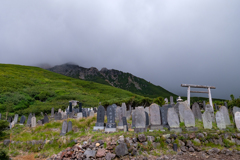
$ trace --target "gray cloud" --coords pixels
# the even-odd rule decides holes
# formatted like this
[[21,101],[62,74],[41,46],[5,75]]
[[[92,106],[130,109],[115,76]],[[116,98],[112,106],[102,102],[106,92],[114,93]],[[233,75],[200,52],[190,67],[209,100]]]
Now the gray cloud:
[[239,61],[240,57],[239,51],[240,23],[239,19],[240,11],[240,1],[236,0],[227,1],[219,0],[214,0],[210,1],[206,0],[197,1],[185,0],[179,1],[175,0],[169,1],[145,1],[147,0],[117,1],[108,0],[102,1],[82,1],[74,0],[70,1],[54,0],[45,0],[37,1],[25,0],[23,1],[13,0],[0,2],[0,63],[8,63],[28,65],[35,65],[41,63],[48,63],[54,65],[68,62],[72,62],[84,67],[96,67],[100,69],[103,67],[112,68],[131,73],[163,87],[179,95],[186,96],[186,88],[181,88],[179,84],[184,83],[210,85],[216,86],[217,90],[212,90],[213,97],[229,99],[229,95],[234,93],[235,97],[240,97],[240,92],[238,88],[240,76],[238,72],[240,65]]

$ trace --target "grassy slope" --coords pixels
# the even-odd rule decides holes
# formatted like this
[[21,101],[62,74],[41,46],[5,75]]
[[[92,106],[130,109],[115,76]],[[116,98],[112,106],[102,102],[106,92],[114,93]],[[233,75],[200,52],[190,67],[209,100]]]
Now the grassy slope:
[[130,98],[135,97],[134,101],[141,101],[144,97],[137,95],[127,91],[109,86],[77,79],[72,78],[55,73],[36,67],[16,65],[4,64],[0,64],[0,112],[7,112],[5,111],[13,112],[21,114],[26,114],[30,112],[38,113],[43,112],[50,112],[50,108],[54,107],[56,111],[59,108],[65,109],[68,104],[68,100],[78,100],[82,102],[84,107],[97,107],[100,101],[104,105],[115,103],[127,102],[133,99]]

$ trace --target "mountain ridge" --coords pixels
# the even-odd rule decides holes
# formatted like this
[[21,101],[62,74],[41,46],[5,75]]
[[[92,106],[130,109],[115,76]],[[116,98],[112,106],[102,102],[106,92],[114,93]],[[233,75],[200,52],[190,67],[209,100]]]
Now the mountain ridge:
[[71,64],[65,63],[67,64],[58,65],[47,69],[47,70],[61,74],[67,76],[74,78],[95,82],[108,85],[126,90],[127,90],[140,95],[153,98],[161,96],[163,97],[176,96],[175,94],[168,91],[162,87],[160,86],[155,85],[144,79],[133,75],[133,74],[126,72],[121,71],[114,69],[109,69],[105,68],[105,67],[100,70],[94,67],[86,68],[75,64]]

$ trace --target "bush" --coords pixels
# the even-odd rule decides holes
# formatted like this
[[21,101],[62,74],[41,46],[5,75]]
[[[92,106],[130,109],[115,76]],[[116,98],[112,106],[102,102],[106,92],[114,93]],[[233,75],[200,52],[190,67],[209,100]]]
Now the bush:
[[158,97],[156,98],[155,98],[153,102],[161,106],[165,104],[164,98],[162,97]]
[[0,152],[0,159],[3,160],[8,160],[9,158],[9,157],[6,150],[1,149]]
[[8,126],[9,125],[7,121],[1,120],[0,121],[0,135],[2,134],[2,130],[3,132]]

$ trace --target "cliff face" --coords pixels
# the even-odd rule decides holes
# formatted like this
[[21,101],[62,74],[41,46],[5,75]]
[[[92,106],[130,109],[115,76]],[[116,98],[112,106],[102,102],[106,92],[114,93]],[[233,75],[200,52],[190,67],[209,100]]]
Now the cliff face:
[[59,65],[48,69],[48,70],[67,76],[75,78],[83,79],[84,80],[91,81],[108,85],[130,91],[137,94],[149,97],[156,97],[160,96],[165,97],[174,96],[176,95],[172,93],[159,86],[154,85],[141,78],[135,76],[129,73],[124,73],[124,72],[112,69],[103,68],[99,71],[98,69],[94,67],[88,68],[81,67],[77,65],[69,64],[62,64],[64,65]]

